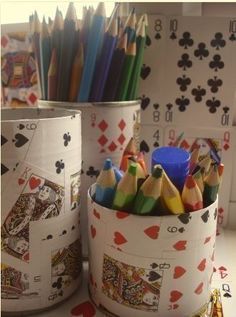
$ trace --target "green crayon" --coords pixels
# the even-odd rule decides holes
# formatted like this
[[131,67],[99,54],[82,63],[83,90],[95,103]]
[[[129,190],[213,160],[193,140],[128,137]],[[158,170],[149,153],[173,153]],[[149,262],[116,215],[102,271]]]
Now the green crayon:
[[137,190],[137,164],[135,163],[131,163],[120,182],[118,183],[117,188],[113,202],[112,208],[115,209],[130,212],[132,209],[133,204]]
[[163,170],[161,166],[160,165],[156,165],[152,173],[145,181],[140,188],[140,189],[135,200],[134,209],[134,213],[137,214],[149,214],[155,209],[153,208],[158,209],[158,207],[161,207],[161,202],[160,198],[162,185],[162,178]]

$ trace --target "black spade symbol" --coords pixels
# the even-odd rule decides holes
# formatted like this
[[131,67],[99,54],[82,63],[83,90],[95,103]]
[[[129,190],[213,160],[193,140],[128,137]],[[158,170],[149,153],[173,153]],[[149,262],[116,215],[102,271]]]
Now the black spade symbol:
[[3,146],[8,140],[2,135],[1,136],[1,146]]
[[15,140],[12,141],[15,142],[15,146],[19,148],[20,147],[22,146],[30,140],[22,134],[18,133],[15,135]]
[[178,217],[179,220],[184,224],[188,224],[191,218],[190,214],[188,213],[183,213],[182,215],[181,213]]
[[207,223],[209,216],[209,210],[208,210],[201,216],[201,220],[202,219],[204,223]]
[[143,140],[142,142],[141,140],[140,147],[140,151],[142,152],[146,152],[147,154],[150,150],[148,144]]
[[158,273],[154,271],[150,271],[148,280],[151,282],[158,280],[160,277],[161,279],[161,275]]

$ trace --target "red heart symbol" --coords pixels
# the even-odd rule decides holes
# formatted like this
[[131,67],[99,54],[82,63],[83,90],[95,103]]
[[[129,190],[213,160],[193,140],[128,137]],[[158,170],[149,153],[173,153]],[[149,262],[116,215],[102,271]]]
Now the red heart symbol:
[[198,267],[197,267],[199,271],[204,271],[206,267],[206,259],[205,258],[199,263]]
[[124,212],[120,211],[118,211],[116,212],[116,216],[118,219],[122,219],[125,218],[129,216],[129,213]]
[[174,304],[173,307],[173,309],[176,309],[180,306],[178,304]]
[[179,266],[176,266],[174,269],[174,273],[173,278],[176,279],[181,277],[186,271],[183,267]]
[[174,291],[171,291],[170,296],[171,296],[170,298],[170,302],[175,302],[179,300],[183,295],[182,293],[176,290],[172,290]]
[[18,184],[21,185],[25,182],[25,180],[21,178],[18,179]]
[[211,237],[207,237],[204,242],[204,244],[208,243],[210,241]]
[[98,218],[99,220],[100,218],[100,213],[96,211],[98,210],[94,209],[93,212],[94,216]]
[[172,246],[178,251],[183,250],[187,249],[186,248],[187,241],[185,240],[181,240],[179,241]]
[[114,234],[115,238],[114,236],[114,242],[118,245],[119,245],[123,244],[127,242],[126,238],[120,233],[119,232],[115,232]]
[[219,270],[223,271],[227,271],[227,269],[223,266],[222,266],[218,268]]
[[152,226],[150,227],[145,229],[144,232],[144,233],[152,239],[157,239],[158,237],[158,233],[160,229],[160,227],[158,226]]
[[200,294],[202,293],[203,289],[203,285],[204,285],[202,281],[195,290],[194,292],[199,295]]
[[41,181],[39,178],[31,177],[30,182],[29,180],[29,185],[31,189],[35,189],[36,188],[40,185]]
[[96,234],[96,229],[92,224],[90,228],[91,232],[92,238],[94,238]]
[[218,213],[222,214],[224,211],[224,210],[221,206],[218,210]]
[[86,301],[78,305],[71,310],[71,315],[74,316],[92,317],[96,315],[96,311],[94,307],[90,301]]

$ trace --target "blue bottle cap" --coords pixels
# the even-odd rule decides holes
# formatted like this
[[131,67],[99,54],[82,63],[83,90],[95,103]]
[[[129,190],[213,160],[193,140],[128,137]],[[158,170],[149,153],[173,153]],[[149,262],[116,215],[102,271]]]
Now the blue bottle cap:
[[[184,181],[189,172],[189,168],[190,156],[189,152],[183,149],[175,147],[170,147],[166,146],[168,147],[161,147],[154,150],[152,154],[152,169],[156,164],[160,164],[163,168],[169,177],[177,187],[181,188]],[[175,184],[178,183],[178,186]]]

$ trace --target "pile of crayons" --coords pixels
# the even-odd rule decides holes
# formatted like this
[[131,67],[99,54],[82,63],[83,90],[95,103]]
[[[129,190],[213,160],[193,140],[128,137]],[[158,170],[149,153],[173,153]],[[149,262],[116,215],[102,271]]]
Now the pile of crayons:
[[137,98],[138,85],[139,81],[146,39],[147,15],[143,14],[137,22],[136,14],[133,9],[127,17],[122,16],[121,4],[117,4],[112,13],[110,18],[106,18],[104,2],[100,2],[94,12],[92,7],[88,8],[84,7],[82,20],[77,19],[76,11],[73,3],[69,3],[68,9],[64,21],[60,11],[57,9],[54,21],[46,22],[44,17],[41,24],[36,11],[30,18],[30,30],[32,46],[35,57],[41,93],[41,99],[57,101],[82,102],[122,101],[133,100]]
[[119,169],[113,165],[111,159],[106,159],[103,167],[96,181],[94,199],[97,203],[105,207],[141,215],[157,215],[180,214],[186,212],[192,212],[207,207],[213,203],[217,198],[224,168],[224,164],[213,161],[210,156],[206,156],[199,161],[199,148],[195,148],[190,155],[190,164],[189,173],[186,177],[183,188],[180,192],[176,187],[166,173],[162,166],[157,164],[153,168],[152,173],[148,175],[143,153],[137,152],[135,143],[132,137],[123,153]]

